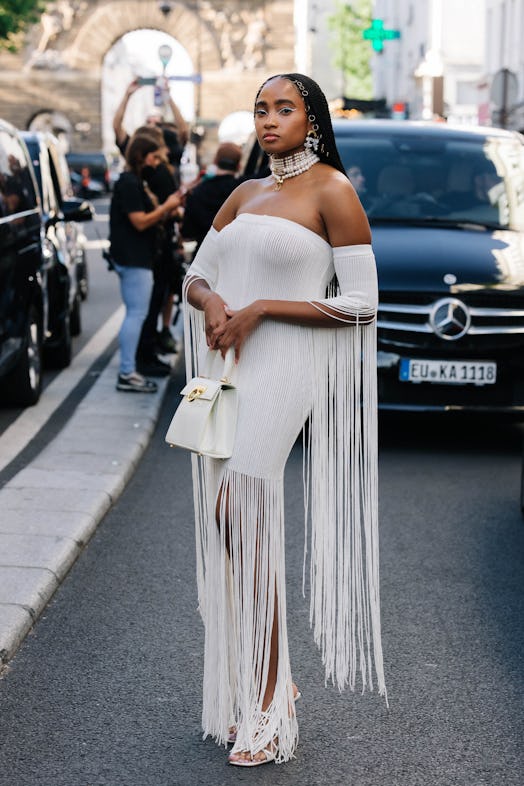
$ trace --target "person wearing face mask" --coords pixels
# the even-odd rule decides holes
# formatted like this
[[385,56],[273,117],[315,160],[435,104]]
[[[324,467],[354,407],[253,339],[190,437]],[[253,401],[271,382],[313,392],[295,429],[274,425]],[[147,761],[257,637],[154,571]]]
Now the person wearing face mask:
[[126,168],[115,185],[110,210],[110,253],[114,267],[120,278],[121,292],[126,311],[119,335],[120,357],[120,369],[117,381],[117,390],[130,392],[155,393],[158,386],[136,370],[136,353],[142,326],[147,314],[153,283],[153,268],[158,247],[156,228],[164,223],[181,204],[183,199],[182,192],[171,193],[161,205],[144,182],[143,173],[146,167],[156,168],[162,160],[162,150],[157,141],[150,137],[135,135],[130,140],[126,149]]

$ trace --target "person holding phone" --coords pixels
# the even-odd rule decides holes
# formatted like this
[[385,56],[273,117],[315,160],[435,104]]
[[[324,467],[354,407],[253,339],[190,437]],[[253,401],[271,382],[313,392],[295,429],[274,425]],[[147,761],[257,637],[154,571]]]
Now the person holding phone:
[[[141,87],[147,84],[144,77],[135,77],[128,86],[116,111],[113,120],[113,128],[117,146],[123,155],[125,155],[125,150],[130,137],[124,125],[124,119],[130,98]],[[178,140],[178,144],[183,148],[189,139],[189,128],[179,108],[173,99],[170,93],[168,93],[168,105],[172,114]],[[162,112],[156,111],[146,116],[146,124],[151,125],[159,125],[163,122]],[[156,78],[152,78],[154,83],[156,83]]]

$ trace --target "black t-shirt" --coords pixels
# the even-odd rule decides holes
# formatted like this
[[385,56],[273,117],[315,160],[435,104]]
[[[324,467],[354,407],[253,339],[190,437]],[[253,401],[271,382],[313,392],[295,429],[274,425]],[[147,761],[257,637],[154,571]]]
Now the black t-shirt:
[[138,231],[129,220],[129,213],[136,212],[151,212],[154,207],[145,190],[141,181],[134,173],[126,171],[122,173],[115,185],[110,210],[110,232],[111,254],[117,264],[124,266],[148,268],[152,269],[156,251],[156,230],[155,226],[143,231]]
[[[168,150],[168,160],[174,171],[171,173],[168,167],[162,164],[158,168],[162,168],[168,173],[170,180],[174,185],[170,193],[175,190],[180,186],[180,163],[185,148],[179,143],[177,134],[169,129],[163,129],[164,142]],[[116,138],[116,144],[120,152],[125,159],[126,155],[126,150],[131,137],[128,133],[120,143]],[[151,188],[161,201],[165,201],[166,197],[162,198],[160,194],[150,185]],[[167,177],[164,181],[167,182]]]
[[211,226],[217,212],[227,198],[239,184],[242,181],[233,175],[218,175],[210,178],[205,179],[187,194],[183,222],[181,229],[182,236],[187,239],[194,239],[200,245]]
[[148,186],[158,199],[160,203],[165,202],[168,197],[176,190],[175,180],[170,170],[166,164],[160,163],[155,167],[145,166],[142,171],[142,175]]
[[116,138],[116,145],[118,148],[122,156],[125,158],[126,149],[130,139],[130,135],[126,133],[125,137],[122,142],[119,142],[118,138]]

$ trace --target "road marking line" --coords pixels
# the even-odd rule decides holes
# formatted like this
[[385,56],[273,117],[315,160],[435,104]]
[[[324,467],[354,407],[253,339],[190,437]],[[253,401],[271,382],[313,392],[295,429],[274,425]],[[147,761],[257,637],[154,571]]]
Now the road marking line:
[[74,357],[71,365],[62,371],[44,391],[37,405],[25,409],[0,437],[0,471],[4,469],[25,447],[35,436],[83,377],[94,362],[107,348],[118,334],[125,312],[125,308],[122,304],[95,334],[81,351]]
[[84,243],[84,247],[89,250],[109,248],[110,244],[109,240],[103,239],[96,239],[94,240],[88,240]]

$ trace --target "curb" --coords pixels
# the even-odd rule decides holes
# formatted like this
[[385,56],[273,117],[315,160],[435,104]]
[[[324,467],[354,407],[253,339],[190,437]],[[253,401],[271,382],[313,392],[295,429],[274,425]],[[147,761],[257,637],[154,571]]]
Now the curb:
[[5,484],[0,493],[0,670],[12,658],[103,518],[125,488],[152,436],[170,378],[159,379],[157,394],[126,394],[116,391],[115,382],[118,371],[118,351],[60,432],[31,463]]

